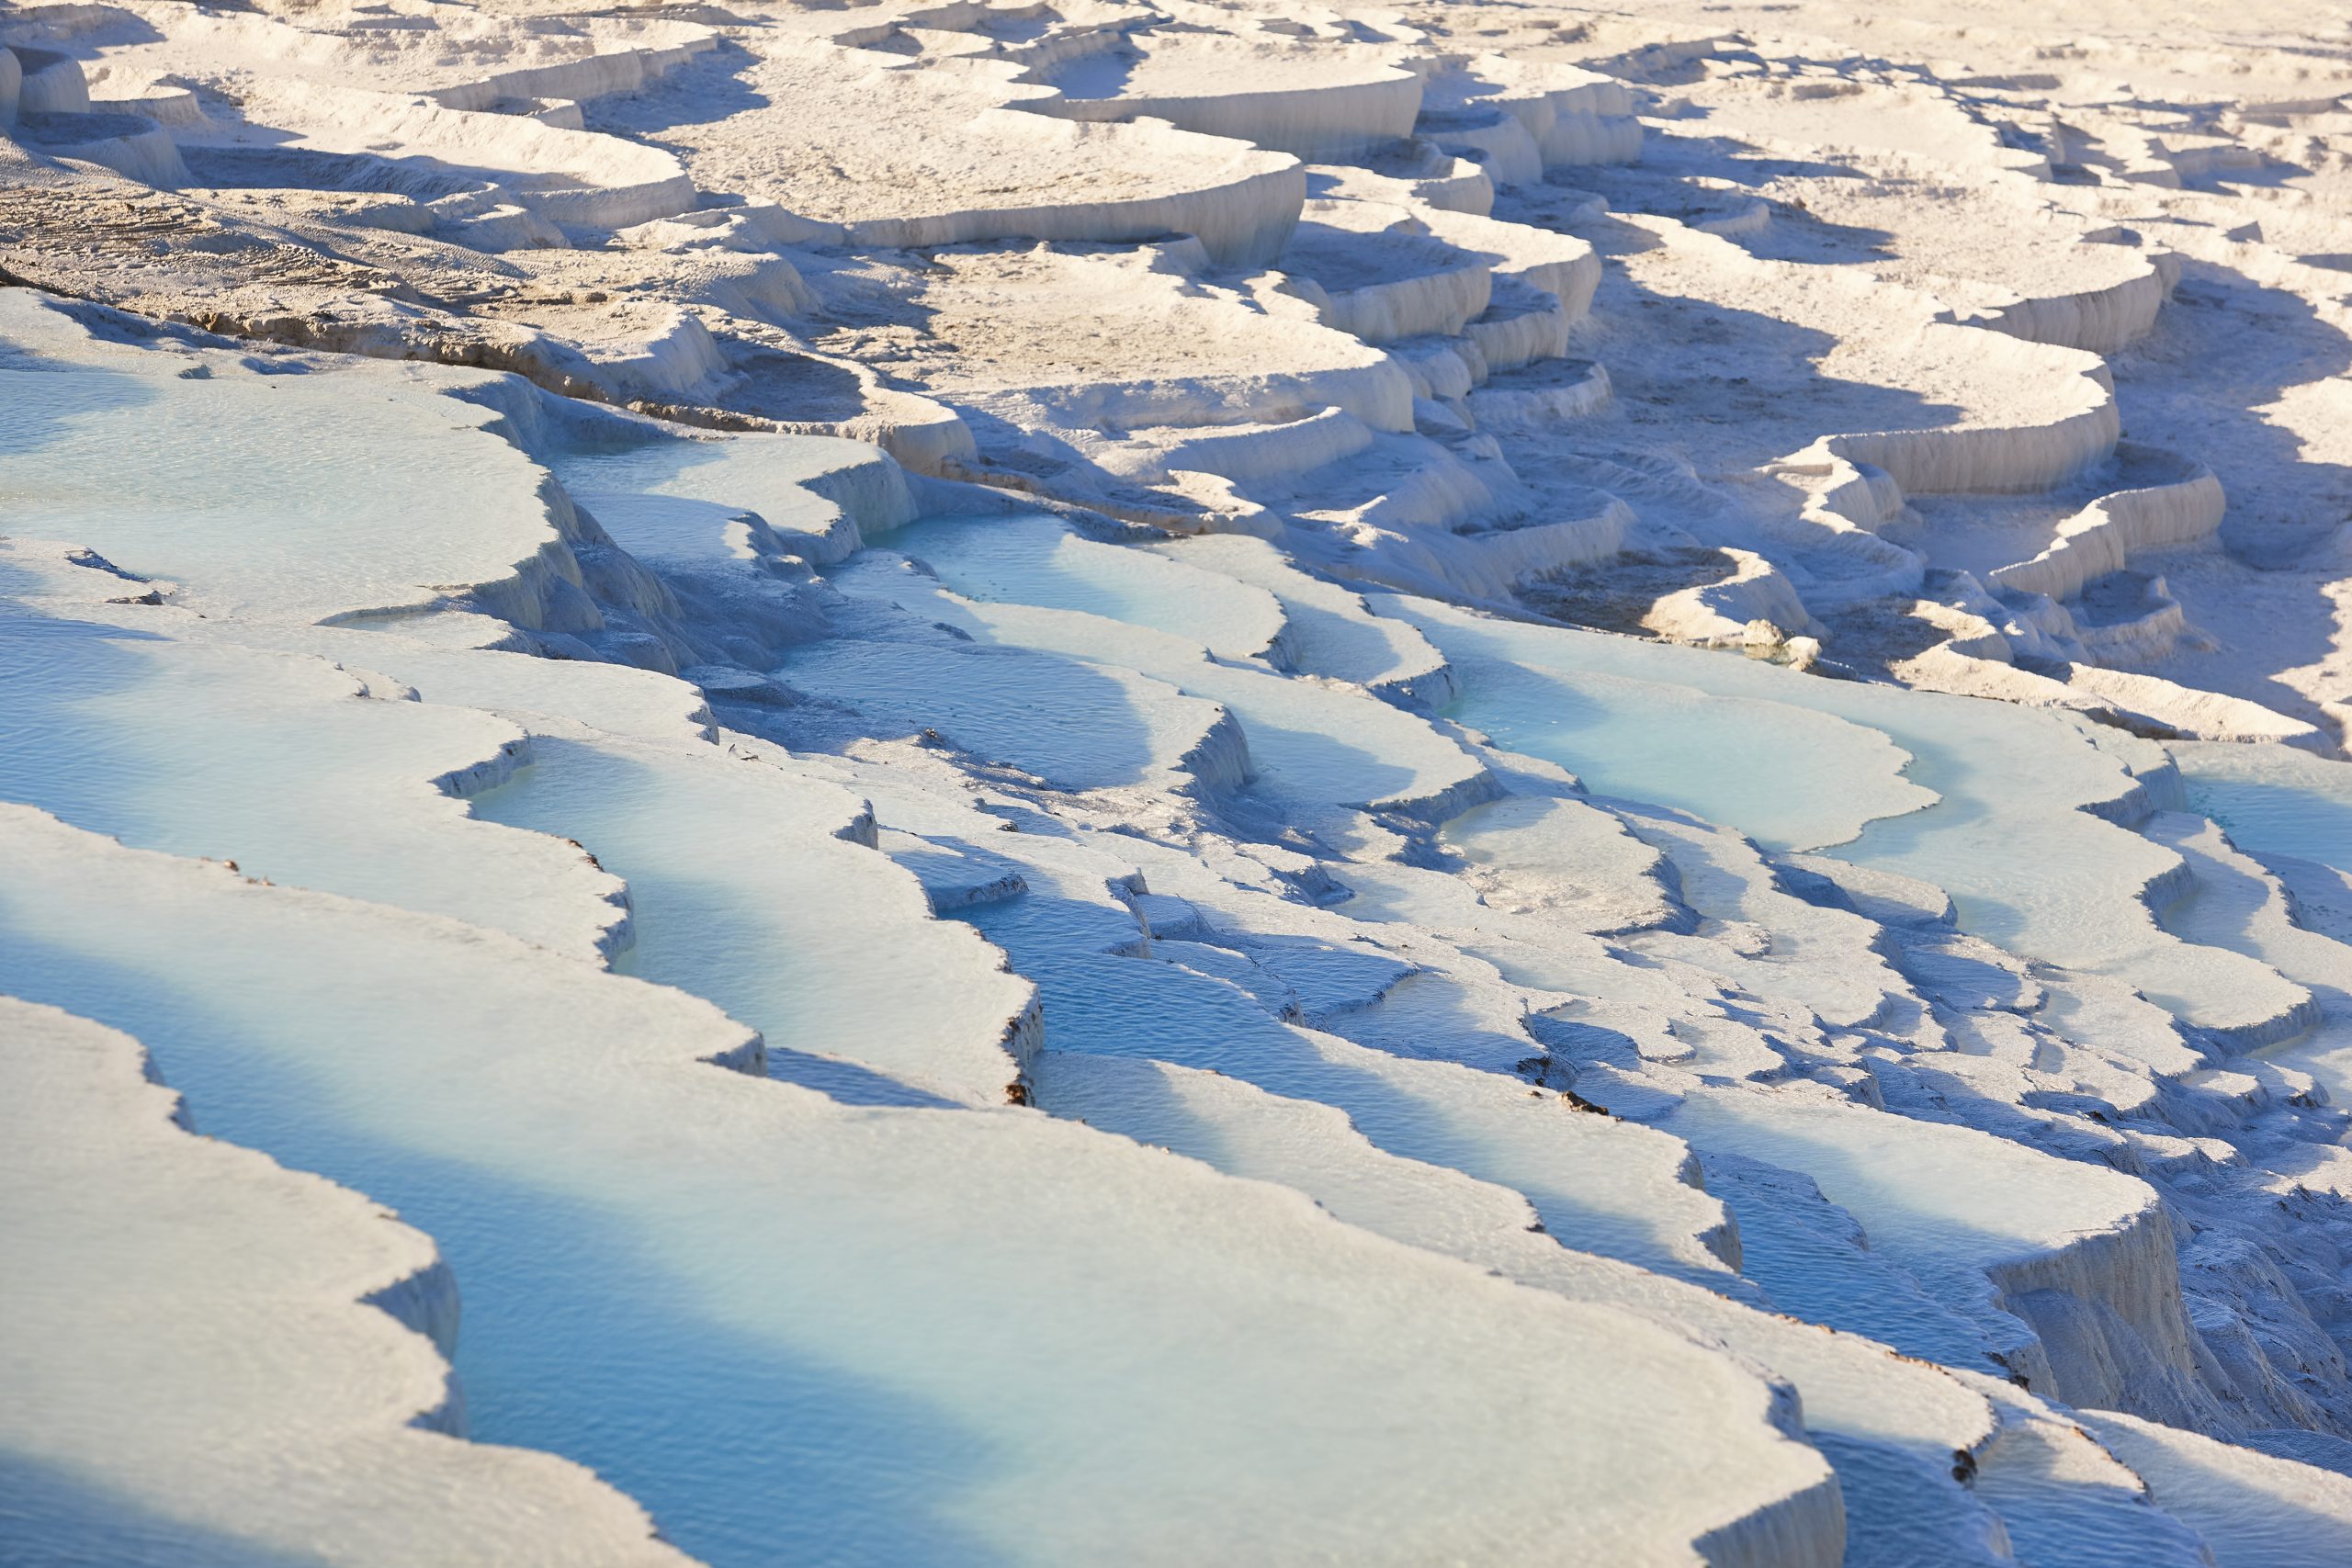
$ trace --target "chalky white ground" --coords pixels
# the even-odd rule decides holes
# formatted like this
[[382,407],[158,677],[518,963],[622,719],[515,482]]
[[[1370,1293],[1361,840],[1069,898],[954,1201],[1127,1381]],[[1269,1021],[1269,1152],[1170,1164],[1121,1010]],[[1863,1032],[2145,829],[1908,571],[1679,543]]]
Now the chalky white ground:
[[577,11],[550,0],[204,9],[127,0],[0,10],[0,1560],[134,1564],[1355,1562],[2277,1564],[2352,1559],[2352,795],[2346,334],[2352,299],[2352,25],[2304,6],[1746,6],[1352,10],[1136,0]]

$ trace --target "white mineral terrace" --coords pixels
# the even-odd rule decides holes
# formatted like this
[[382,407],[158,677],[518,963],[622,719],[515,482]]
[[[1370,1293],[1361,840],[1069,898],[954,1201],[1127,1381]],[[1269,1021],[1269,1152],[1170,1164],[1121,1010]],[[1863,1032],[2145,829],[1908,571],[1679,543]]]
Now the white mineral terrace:
[[111,1],[0,6],[0,1564],[35,1568],[1712,1564],[1723,1568],[2335,1568],[2352,1551],[2352,23],[2336,6],[1661,1],[1631,14],[1420,0],[1394,10],[1177,0],[757,0],[719,7]]

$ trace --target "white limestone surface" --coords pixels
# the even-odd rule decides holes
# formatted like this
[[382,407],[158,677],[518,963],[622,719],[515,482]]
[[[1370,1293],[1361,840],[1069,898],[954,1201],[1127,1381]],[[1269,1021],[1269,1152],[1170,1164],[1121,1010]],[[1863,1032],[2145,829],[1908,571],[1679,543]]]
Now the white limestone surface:
[[[16,1271],[1,1557],[141,1561],[1514,1562],[2177,1564],[2335,1561],[2351,1406],[2351,831],[2344,829],[2345,141],[2352,53],[2309,6],[1731,6],[1666,0],[1633,14],[1084,0],[576,15],[530,0],[222,12],[128,0],[0,14],[0,986],[16,1037],[39,1042],[0,1201],[42,1266]],[[212,1144],[126,1075],[136,1035]]]
[[[190,1090],[222,1105],[221,1131],[361,1170],[411,1213],[472,1240],[452,1261],[477,1280],[470,1331],[488,1348],[529,1331],[564,1372],[539,1398],[586,1414],[652,1342],[614,1336],[611,1308],[565,1314],[577,1337],[551,1342],[530,1301],[613,1269],[641,1281],[628,1314],[861,1371],[965,1423],[991,1423],[1096,1501],[1074,1513],[994,1465],[903,1522],[1039,1560],[1084,1560],[1118,1540],[1273,1542],[1299,1521],[1359,1555],[1418,1561],[1431,1540],[1475,1540],[1506,1559],[1550,1552],[1568,1530],[1605,1555],[1683,1561],[1693,1539],[1794,1495],[1787,1551],[1837,1526],[1819,1459],[1773,1431],[1770,1391],[1749,1372],[1635,1319],[1552,1303],[1337,1226],[1301,1201],[1030,1114],[844,1110],[808,1091],[748,1081],[716,1063],[757,1062],[758,1039],[707,1005],[443,921],[249,883],[224,869],[112,846],[20,807],[5,814],[12,847],[10,991],[80,1006],[162,1039]],[[671,1533],[711,1547],[894,1528],[840,1491],[677,1495],[693,1459],[627,1432],[660,1407],[604,1404],[598,1465],[668,1504]],[[1597,1472],[1723,1442],[1723,1411],[1746,1407],[1747,1481],[1718,1464],[1715,1486],[1670,1523],[1625,1480],[1617,1509],[1585,1495]],[[1494,1413],[1530,1407],[1527,1348],[1539,1345],[1557,1416],[1540,1426],[1580,1451],[1531,1492]],[[1081,1392],[1180,1324],[1192,1324],[1200,1353],[1159,1393],[1127,1376],[1128,1401],[1106,1409]],[[817,1382],[787,1376],[739,1388],[742,1412],[779,1438],[841,1404]],[[1457,1317],[1441,1338],[1404,1333],[1397,1314],[1465,1286],[1504,1317],[1481,1352]],[[1113,1286],[1111,1214],[1150,1215],[1152,1242],[1132,1289]],[[602,1211],[619,1227],[548,1256],[510,1227]],[[955,1168],[955,1206],[927,1213],[891,1172],[911,1157]],[[1235,1308],[1254,1293],[1267,1316],[1264,1361],[1236,1359]],[[1645,1410],[1639,1441],[1572,1439],[1611,1407]],[[1043,1179],[1021,1149],[1056,1150],[1102,1163],[1066,1185]],[[1351,1502],[1317,1504],[1280,1474],[1282,1454],[1306,1461]],[[1377,1454],[1392,1454],[1391,1517],[1363,1511],[1359,1488]],[[1295,1383],[1345,1344],[1370,1359],[1318,1392]],[[1680,1432],[1655,1426],[1664,1378],[1692,1377]],[[1258,1227],[1269,1248],[1251,1265],[1230,1251],[1234,1224]],[[498,1327],[499,1275],[538,1273]],[[1434,1440],[1398,1446],[1383,1435],[1400,1408]],[[1213,1516],[1179,1502],[1204,1485],[1227,1501]],[[298,1067],[322,1026],[344,1048]],[[476,1411],[486,1437],[526,1424]],[[497,1386],[515,1374],[492,1359],[478,1381]],[[468,1002],[487,989],[504,1002],[486,1017]],[[439,982],[422,993],[404,982],[421,965]],[[1253,1409],[1252,1437],[1218,1410]],[[1299,1291],[1321,1289],[1321,1310],[1299,1312]],[[1596,1358],[1597,1335],[1634,1354]],[[1408,1366],[1420,1391],[1393,1404]],[[163,958],[153,984],[122,983]]]
[[0,1461],[10,1500],[0,1530],[13,1561],[175,1564],[414,1562],[681,1564],[690,1560],[653,1538],[645,1514],[581,1467],[526,1451],[463,1441],[465,1404],[441,1356],[458,1327],[458,1292],[429,1239],[356,1192],[197,1133],[134,1039],[85,1019],[11,998],[0,1000],[0,1173],[10,1265],[0,1296],[6,1349],[0,1352]]

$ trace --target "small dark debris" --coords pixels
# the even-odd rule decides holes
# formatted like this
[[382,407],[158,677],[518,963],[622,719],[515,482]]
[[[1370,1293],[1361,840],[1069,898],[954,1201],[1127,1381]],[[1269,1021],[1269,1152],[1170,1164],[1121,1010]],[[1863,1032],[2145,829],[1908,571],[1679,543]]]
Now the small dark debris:
[[72,565],[102,571],[130,581],[144,581],[148,580],[116,566],[94,550],[85,547],[78,547],[66,552],[63,558]]

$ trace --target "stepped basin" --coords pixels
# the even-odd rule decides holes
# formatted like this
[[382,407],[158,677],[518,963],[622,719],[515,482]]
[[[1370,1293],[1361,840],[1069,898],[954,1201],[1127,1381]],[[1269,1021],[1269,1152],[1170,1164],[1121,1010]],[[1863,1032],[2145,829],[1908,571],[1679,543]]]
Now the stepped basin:
[[2118,1413],[2098,1412],[2086,1422],[2099,1441],[2146,1481],[2154,1502],[2204,1537],[2217,1562],[2267,1568],[2326,1568],[2341,1560],[2344,1542],[2352,1537],[2352,1477],[2314,1463],[2286,1463],[2283,1459]]
[[[887,53],[842,49],[787,30],[759,50],[741,79],[759,96],[754,107],[716,120],[678,109],[706,107],[713,84],[681,72],[659,93],[641,94],[613,111],[616,120],[644,114],[644,128],[685,152],[700,182],[767,199],[868,246],[947,245],[1004,238],[1106,243],[1191,232],[1219,263],[1263,265],[1279,253],[1297,218],[1306,180],[1290,157],[1168,124],[1080,124],[1003,105],[1004,93],[957,72],[910,70]],[[870,107],[884,100],[913,105],[916,112],[876,121]],[[1079,119],[1125,118],[1124,106],[1107,102]],[[1046,108],[1064,102],[1038,93],[1013,101]]]
[[1312,575],[1295,566],[1270,542],[1241,535],[1203,535],[1157,541],[1151,547],[1167,556],[1261,588],[1276,595],[1285,620],[1285,641],[1299,671],[1363,685],[1406,706],[1418,707],[1434,703],[1452,691],[1452,677],[1442,658],[1419,632],[1399,621],[1374,615],[1351,588]]
[[[808,1091],[725,1072],[757,1051],[750,1033],[703,1003],[446,920],[248,882],[224,868],[119,848],[16,807],[0,813],[12,874],[0,899],[0,987],[139,1032],[214,1134],[359,1187],[434,1235],[464,1286],[467,1315],[458,1354],[475,1437],[567,1452],[648,1504],[667,1537],[713,1564],[772,1562],[778,1553],[888,1563],[1102,1562],[1142,1541],[1212,1561],[1283,1540],[1400,1564],[1469,1540],[1487,1561],[1521,1560],[1589,1531],[1600,1554],[1645,1556],[1813,1483],[1819,1461],[1765,1433],[1763,1385],[1675,1336],[1614,1314],[1566,1307],[1334,1224],[1297,1199],[1030,1112],[852,1109]],[[1607,1496],[1640,1496],[1639,1475],[1699,1453],[1746,1474],[1670,1517],[1609,1509]],[[1521,1461],[1536,1438],[1557,1447],[1556,1481],[1531,1485]],[[1187,1501],[1207,1490],[1225,1501],[1212,1517]]]
[[1562,763],[1597,792],[1678,806],[1731,823],[1773,847],[1811,848],[1849,840],[1871,819],[1924,806],[1929,797],[1902,776],[1907,758],[1880,733],[1807,708],[1766,701],[1720,697],[1694,688],[1594,671],[1567,676],[1515,663],[1464,660],[1459,673],[1466,691],[1445,716],[1488,734],[1499,746]]
[[352,1568],[402,1568],[417,1562],[502,1568],[690,1568],[691,1559],[653,1539],[642,1512],[581,1469],[540,1453],[448,1441],[463,1423],[431,1331],[454,1326],[459,1302],[430,1241],[360,1195],[196,1132],[136,1041],[59,1011],[0,998],[0,1230],[8,1235],[7,1349],[0,1354],[0,1461],[9,1494],[0,1548],[7,1562],[231,1568],[330,1561]]
[[[1597,792],[1680,807],[1782,849],[1844,844],[1846,856],[1951,887],[1972,931],[2040,958],[2123,975],[2194,1022],[2263,1028],[2293,1008],[2299,994],[2240,955],[2176,941],[2158,929],[2140,897],[2178,863],[2168,852],[2083,810],[2121,798],[2134,786],[2127,770],[2069,720],[2000,705],[1817,679],[1719,654],[1482,618],[1466,612],[1381,594],[1370,602],[1429,635],[1453,665],[1463,695],[1446,714],[1506,746],[1566,766]],[[1429,757],[1369,801],[1363,726],[1348,721],[1340,694],[1206,662],[1177,638],[1139,626],[1126,631],[1066,610],[964,604],[861,560],[835,576],[852,592],[890,591],[898,602],[983,637],[1136,670],[1225,705],[1238,717],[1273,795],[1333,804],[1398,804],[1441,812],[1469,800],[1474,778],[1439,755],[1442,739],[1419,725],[1397,727],[1397,742],[1374,750],[1389,774],[1403,759]],[[1012,597],[1071,604],[1071,589],[1036,573],[965,583]]]
[[[933,628],[917,627],[890,637],[831,639],[794,650],[775,673],[797,691],[852,708],[881,728],[937,739],[985,763],[1008,766],[1059,789],[1090,790],[1179,782],[1179,773],[1213,786],[1239,784],[1248,761],[1227,715],[1215,704],[1188,697],[1165,682],[1069,657],[957,639]],[[909,599],[933,586],[923,580],[907,585]]]
[[[363,682],[323,660],[226,646],[198,646],[101,623],[40,616],[0,596],[0,798],[40,806],[130,843],[206,853],[274,880],[440,912],[586,956],[615,940],[625,918],[620,886],[560,841],[473,822],[426,781],[493,779],[513,766],[526,741],[514,726],[473,709],[368,699]],[[313,787],[289,792],[284,783],[300,777]],[[1,596],[16,574],[0,566]]]
[[[535,761],[490,810],[582,834],[643,885],[633,964],[719,991],[776,1030],[778,1051],[859,1046],[834,1026],[895,987],[919,1010],[926,991],[1001,1030],[1021,1001],[991,953],[928,921],[910,882],[898,915],[877,896],[826,945],[741,892],[781,836],[804,877],[842,870],[873,828],[862,799],[765,752],[734,758],[698,739],[689,689],[650,702],[644,675],[315,626],[346,607],[447,592],[432,562],[475,562],[494,589],[560,542],[540,470],[481,427],[489,412],[432,392],[472,382],[374,367],[260,376],[226,356],[104,348],[62,339],[97,368],[6,368],[0,449],[45,532],[180,574],[173,592],[111,607],[204,645],[51,626],[30,635],[89,638],[72,681],[10,693],[58,754],[10,748],[8,780],[74,817],[0,805],[0,988],[137,1037],[209,1134],[344,1182],[434,1237],[466,1301],[456,1354],[472,1436],[576,1458],[647,1506],[666,1540],[718,1568],[805,1559],[885,1564],[1234,1561],[1251,1553],[1405,1564],[1464,1551],[1481,1561],[1686,1561],[1702,1539],[1758,1562],[1806,1561],[1836,1539],[1836,1499],[1819,1458],[1781,1434],[1773,1390],[1745,1368],[1665,1328],[1534,1293],[1340,1224],[1293,1195],[1026,1110],[857,1104],[762,1077],[759,1035],[705,999],[601,967],[616,884],[571,846],[467,818],[431,785],[478,792],[523,759],[511,722],[411,704],[391,682],[234,648],[237,635],[438,670],[426,684],[525,697]],[[516,912],[455,873],[482,846],[527,842],[549,879],[532,897],[564,919],[521,936],[492,928]],[[84,477],[122,472],[122,449],[157,456],[127,504]],[[630,756],[602,736],[649,725],[683,735],[662,757]],[[1644,1479],[1694,1461],[1709,1469],[1707,1494],[1657,1497]],[[314,815],[277,804],[311,790],[356,818],[340,847]],[[87,598],[140,588],[85,563],[58,567]],[[769,877],[763,896],[823,919],[822,891]],[[750,948],[745,968],[712,964],[698,949],[722,933]],[[168,767],[166,754],[205,722],[206,766]],[[143,726],[88,760],[75,750],[104,726]],[[749,973],[761,950],[806,944],[781,974]],[[470,484],[466,505],[434,505],[441,482]],[[366,898],[276,882],[277,871]]]
[[967,598],[1080,612],[1191,638],[1219,659],[1247,659],[1265,654],[1284,633],[1284,611],[1268,592],[1149,551],[1097,542],[1054,517],[1032,513],[1003,518],[950,518],[928,520],[889,533],[883,542],[930,567],[946,586]]
[[[1055,1111],[1057,1081],[1052,1064],[1063,1054],[1140,1059],[1227,1075],[1284,1098],[1338,1107],[1368,1140],[1393,1155],[1453,1168],[1525,1194],[1562,1245],[1626,1259],[1658,1272],[1729,1287],[1729,1275],[1695,1238],[1721,1224],[1714,1203],[1679,1179],[1685,1152],[1679,1143],[1622,1122],[1575,1114],[1554,1095],[1534,1096],[1487,1059],[1464,1064],[1405,1059],[1277,1021],[1239,985],[1181,963],[1073,950],[1062,939],[1070,922],[1040,907],[1073,901],[1034,876],[1030,895],[968,916],[1042,989],[1046,1050],[1039,1073],[1041,1103]],[[1229,952],[1168,943],[1195,963],[1219,968],[1248,965]]]
[[[830,580],[850,595],[888,602],[952,628],[988,649],[1019,649],[1056,659],[1074,675],[1090,669],[1123,685],[1142,678],[1218,705],[1238,720],[1247,744],[1248,779],[1256,796],[1293,807],[1356,807],[1444,815],[1489,787],[1480,765],[1424,723],[1363,692],[1282,677],[1262,667],[1213,660],[1199,642],[1148,626],[1080,611],[1020,602],[975,602],[953,591],[957,581],[976,589],[993,585],[985,572],[960,576],[951,556],[945,587],[877,551],[837,570]],[[1066,577],[1031,573],[996,580],[1010,592],[1051,601],[1076,597]],[[820,647],[784,666],[784,678],[798,681],[801,669],[842,659]],[[1263,591],[1235,582],[1218,590],[1230,602],[1262,609]],[[1149,554],[1133,570],[1192,570]]]
[[902,475],[868,444],[826,437],[744,434],[723,440],[696,440],[615,424],[597,434],[639,434],[637,441],[561,442],[547,456],[550,467],[578,503],[588,509],[623,547],[645,560],[706,566],[738,560],[767,560],[788,552],[816,565],[838,560],[861,547],[858,516],[895,523],[913,514]]
[[1279,263],[1283,273],[1309,282],[1325,294],[1327,322],[1371,343],[1390,343],[1427,334],[1452,335],[1486,310],[1490,299],[1490,270],[1487,263],[1428,236],[1402,231],[1358,231],[1311,220],[1301,222]]
[[2133,554],[2182,547],[2212,532],[2222,512],[2221,489],[2204,467],[2161,449],[2120,441],[2111,458],[2041,495],[1997,497],[1929,496],[1909,501],[1926,525],[1919,545],[1933,566],[1969,571],[1996,592],[2043,592],[2064,601],[2075,597],[2086,581],[2122,567]]
[[1808,1323],[1743,1307],[1693,1288],[1566,1247],[1529,1226],[1530,1209],[1517,1193],[1374,1149],[1336,1111],[1265,1094],[1227,1077],[1150,1063],[1056,1052],[1040,1058],[1041,1084],[1091,1122],[1209,1160],[1230,1172],[1295,1186],[1351,1223],[1495,1268],[1507,1276],[1577,1299],[1632,1304],[1713,1334],[1797,1384],[1809,1438],[1836,1463],[1845,1506],[1849,1562],[1896,1561],[1896,1546],[1929,1531],[1958,1543],[1988,1518],[1951,1473],[1953,1454],[1983,1441],[1989,1414],[1973,1393],[1926,1363],[1900,1358],[1864,1339],[1825,1333]]
[[2320,758],[2300,749],[2282,746],[2183,742],[2166,747],[2181,773],[2190,806],[2222,827],[2237,848],[2259,855],[2293,855],[2352,874],[2352,764]]
[[[2241,855],[2230,856],[2226,846],[2206,841],[2194,863],[2216,886],[2199,887],[2199,904],[2213,903],[2221,938],[2277,964],[2284,973],[2313,988],[2324,1008],[2318,1028],[2263,1053],[2273,1064],[2312,1075],[2334,1105],[2352,1103],[2352,1032],[2344,1015],[2344,998],[2352,970],[2345,962],[2346,915],[2352,891],[2352,766],[2278,744],[2177,743],[2167,747],[2182,776],[2189,805],[2220,827]],[[2206,855],[2224,858],[2209,871]]]
[[[2268,1028],[2301,998],[2263,965],[2234,953],[2180,942],[2159,930],[2143,897],[2178,876],[2178,857],[2097,814],[2125,809],[2141,787],[2122,759],[2083,723],[2050,712],[1804,674],[1731,655],[1565,628],[1503,622],[1429,602],[1375,594],[1367,602],[1419,627],[1454,664],[1464,692],[1453,715],[1575,772],[1595,791],[1679,806],[1770,844],[1836,843],[1839,858],[1905,874],[1950,891],[1964,929],[2027,957],[2125,977],[2188,1021],[2221,1028]],[[1788,787],[1815,761],[1803,726],[1826,717],[1854,728],[1853,751],[1809,787]],[[1561,731],[1554,710],[1566,689],[1599,705],[1604,729]],[[1480,698],[1481,671],[1496,695]]]
[[[601,864],[627,878],[637,938],[613,967],[714,1000],[763,1033],[771,1073],[847,1100],[885,1103],[1001,1103],[1018,1067],[1006,1040],[1030,993],[958,926],[933,922],[917,883],[867,849],[839,838],[840,792],[790,772],[787,759],[731,749],[639,747],[589,733],[535,739],[531,764],[472,802],[481,818],[596,845]],[[885,964],[889,979],[857,977]]]
[[486,376],[367,361],[340,365],[332,375],[258,374],[230,357],[126,348],[103,342],[26,290],[0,290],[0,489],[9,496],[9,532],[87,545],[144,575],[187,581],[181,603],[209,615],[318,621],[433,605],[534,570],[558,539],[538,491],[544,476],[514,447],[481,430],[495,415],[439,393],[491,380]]
[[[2187,1373],[2188,1354],[2169,1244],[2153,1193],[2139,1181],[2102,1167],[2058,1159],[1968,1128],[1917,1122],[1855,1107],[1744,1089],[1691,1093],[1661,1123],[1714,1154],[1734,1154],[1810,1174],[1826,1196],[1863,1222],[1871,1250],[1914,1275],[1928,1293],[1905,1306],[1876,1289],[1840,1300],[1841,1270],[1798,1255],[1759,1257],[1759,1281],[1820,1321],[1877,1336],[1901,1350],[1966,1367],[1949,1325],[1951,1315],[1966,1316],[1995,1346],[2022,1347],[2026,1337],[2002,1315],[2006,1310],[2035,1321],[2043,1292],[2065,1292],[2098,1300],[2116,1311],[2132,1333],[2111,1323],[2112,1353],[2154,1358],[2132,1367],[2149,1376]],[[2035,1387],[2049,1390],[2053,1371],[2039,1348],[2007,1348],[2009,1370],[2034,1374]],[[2098,1385],[2094,1370],[2061,1363],[2055,1393],[2081,1400]]]
[[1149,118],[1165,120],[1185,130],[1254,142],[1262,147],[1325,159],[1360,153],[1409,133],[1422,97],[1421,79],[1391,51],[1361,45],[1306,42],[1261,34],[1249,40],[1174,29],[1138,35],[1118,51],[1093,52],[1031,73],[1059,92],[1026,105],[1035,112],[1084,120]]

